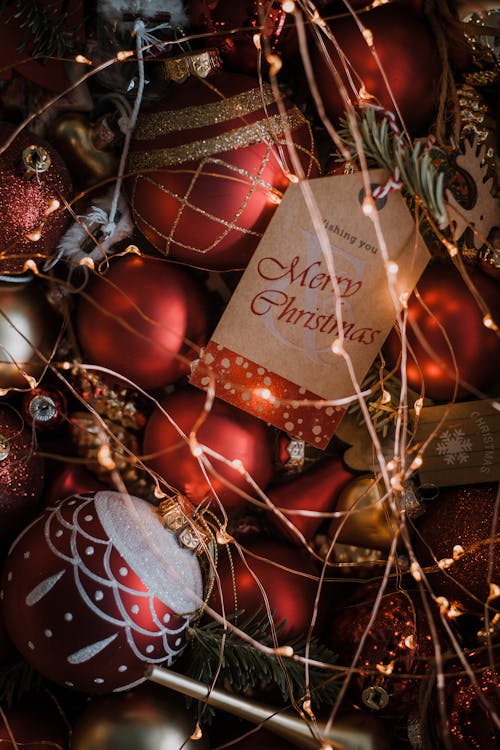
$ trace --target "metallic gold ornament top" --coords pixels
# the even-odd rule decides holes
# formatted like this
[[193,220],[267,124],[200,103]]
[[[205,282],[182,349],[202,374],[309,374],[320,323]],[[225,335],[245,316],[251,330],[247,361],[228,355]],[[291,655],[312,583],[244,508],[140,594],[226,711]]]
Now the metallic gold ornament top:
[[257,87],[228,98],[198,106],[191,106],[176,110],[147,113],[140,115],[134,134],[134,140],[151,140],[169,133],[211,126],[253,113],[277,101],[270,85],[266,84],[261,88]]
[[302,126],[307,122],[303,114],[295,108],[288,111],[284,118],[280,115],[273,116],[261,121],[209,138],[196,141],[171,148],[156,149],[151,151],[133,153],[129,156],[128,167],[130,171],[144,171],[150,169],[160,169],[212,156],[235,149],[249,146],[261,142],[270,143],[287,128],[292,129]]
[[202,553],[210,541],[210,537],[202,526],[196,522],[197,515],[194,505],[184,496],[180,494],[172,498],[168,498],[160,503],[157,510],[162,522],[163,526],[173,532],[181,546],[192,551],[197,555]]
[[210,49],[175,57],[167,58],[164,60],[163,67],[164,78],[169,81],[180,84],[187,80],[191,75],[200,78],[205,78],[214,73],[222,67],[222,62],[217,49]]
[[47,150],[41,146],[31,145],[23,150],[22,157],[23,164],[28,172],[39,174],[46,172],[51,167],[51,158]]

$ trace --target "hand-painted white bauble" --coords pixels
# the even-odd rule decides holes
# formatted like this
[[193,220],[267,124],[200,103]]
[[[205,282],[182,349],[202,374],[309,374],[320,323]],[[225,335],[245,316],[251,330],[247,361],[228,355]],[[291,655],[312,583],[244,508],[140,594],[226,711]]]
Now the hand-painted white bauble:
[[65,686],[86,692],[103,693],[125,689],[143,681],[145,663],[173,663],[185,647],[187,626],[202,597],[202,579],[198,560],[191,552],[180,547],[175,536],[164,528],[153,507],[143,500],[116,492],[102,491],[90,496],[76,495],[45,511],[16,539],[5,564],[2,593],[5,624],[12,640],[25,659],[47,678]]

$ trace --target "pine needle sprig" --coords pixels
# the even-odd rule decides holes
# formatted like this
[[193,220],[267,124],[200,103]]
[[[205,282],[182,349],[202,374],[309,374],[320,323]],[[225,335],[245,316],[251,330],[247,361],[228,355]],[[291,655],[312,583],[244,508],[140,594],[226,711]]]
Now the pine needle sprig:
[[0,705],[4,706],[8,708],[27,695],[33,695],[40,692],[43,688],[45,684],[43,677],[26,662],[23,660],[12,663],[3,665],[0,669]]
[[[304,665],[292,659],[285,660],[286,672],[279,657],[266,655],[241,639],[230,630],[225,631],[220,624],[212,622],[200,627],[194,628],[189,631],[191,646],[185,673],[205,684],[212,684],[220,663],[221,668],[216,685],[230,685],[232,692],[244,694],[256,687],[263,690],[277,688],[285,702],[305,696],[305,682]],[[314,666],[309,669],[309,684],[312,702],[317,706],[325,702],[333,700],[338,691],[337,683],[333,680],[331,671]],[[238,627],[254,639],[267,646],[274,646],[268,618],[259,611],[241,622],[242,612],[238,613],[239,622]],[[312,660],[334,665],[336,656],[326,647],[313,638],[310,642],[308,657]],[[289,644],[297,654],[305,654],[305,639],[297,639]],[[225,639],[223,650],[221,647],[224,635]],[[293,696],[289,693],[292,686]]]
[[[414,144],[407,143],[391,125],[387,116],[380,117],[379,111],[372,107],[366,107],[362,113],[356,113],[356,126],[361,134],[364,154],[370,166],[386,169],[391,175],[397,175],[407,193],[423,207],[442,230],[448,225],[449,221],[444,202],[444,173],[438,171],[433,162],[433,157],[439,149],[417,140]],[[353,155],[353,160],[358,158],[356,144],[353,131],[347,120],[343,120],[340,136]]]
[[24,36],[18,48],[20,52],[26,50],[31,44],[30,55],[34,57],[62,57],[73,50],[73,34],[78,29],[79,24],[63,28],[69,17],[69,12],[60,9],[60,3],[55,2],[44,5],[40,5],[36,0],[0,0],[0,12],[12,7],[12,11],[4,20],[19,19],[19,27],[24,30]]

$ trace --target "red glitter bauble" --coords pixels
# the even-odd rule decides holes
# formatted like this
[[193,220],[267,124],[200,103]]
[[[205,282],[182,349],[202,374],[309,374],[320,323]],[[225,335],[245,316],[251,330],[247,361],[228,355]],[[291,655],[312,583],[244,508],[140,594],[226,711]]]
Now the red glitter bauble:
[[[206,80],[190,77],[183,85],[171,85],[168,98],[141,112],[135,132],[127,168],[131,176],[127,183],[135,225],[159,251],[191,266],[209,269],[240,269],[246,266],[290,181],[293,170],[288,152],[294,145],[307,177],[316,176],[319,171],[310,125],[300,111],[284,99],[282,103],[287,113],[281,118],[271,87],[266,84],[261,89],[252,78],[234,73],[221,72]],[[294,143],[288,141],[282,131],[287,125]]]
[[[493,567],[491,573],[491,582],[498,582],[500,575],[500,542],[499,529],[493,527],[498,484],[484,484],[475,486],[457,487],[441,489],[437,498],[429,503],[426,512],[415,521],[416,535],[414,545],[415,554],[423,567],[433,566],[426,574],[436,596],[443,596],[460,608],[474,611],[483,615],[485,603],[489,595],[488,573],[490,565],[490,539],[493,546]],[[437,566],[440,560],[454,562],[443,570]],[[490,601],[490,605],[494,607],[495,603]],[[455,546],[459,551],[457,556]]]
[[3,405],[0,409],[0,542],[10,539],[21,529],[35,511],[37,503],[41,495],[44,482],[44,460],[36,455],[32,433],[24,428],[22,419],[14,410]]
[[[495,661],[491,666],[486,650],[468,654],[467,659],[478,683],[478,689],[473,685],[470,678],[464,671],[463,665],[458,660],[444,665],[446,676],[445,690],[446,694],[447,720],[452,750],[497,750],[500,734],[491,714],[478,698],[477,690],[479,690],[495,711],[500,715],[500,702],[498,690],[500,675],[498,665],[500,661],[500,648],[496,647],[493,651]],[[435,727],[439,736],[443,733],[437,712],[433,710]]]
[[[350,686],[356,703],[362,701],[368,708],[388,713],[409,709],[418,696],[421,680],[412,679],[411,674],[423,674],[434,653],[430,631],[419,603],[414,603],[408,594],[397,592],[384,594],[373,623],[369,629],[359,658],[354,668],[361,671],[352,674]],[[338,662],[346,667],[350,666],[362,639],[365,635],[373,612],[377,589],[370,586],[330,619],[329,624],[329,647],[339,655]]]
[[[275,506],[281,510],[289,522],[307,539],[311,538],[324,520],[321,516],[313,516],[294,514],[288,515],[286,511],[310,511],[318,513],[323,513],[335,510],[336,501],[343,487],[353,479],[353,474],[345,470],[340,459],[332,458],[324,461],[313,467],[298,478],[269,490],[268,496]],[[269,519],[282,535],[291,541],[301,545],[300,538],[291,530],[283,519],[274,512],[268,512]]]
[[206,30],[215,34],[215,41],[220,49],[221,55],[227,67],[248,75],[258,75],[259,54],[254,41],[254,35],[259,35],[262,51],[261,64],[265,72],[267,66],[266,53],[278,55],[283,61],[298,53],[298,41],[293,18],[284,11],[280,0],[220,0],[212,10]]
[[[161,404],[162,410],[156,409],[152,414],[146,426],[144,437],[144,449],[148,465],[167,482],[196,504],[216,495],[229,513],[245,508],[246,502],[230,485],[248,494],[253,495],[253,489],[246,479],[241,469],[245,469],[259,487],[265,489],[272,476],[272,434],[265,423],[216,398],[205,420],[198,422],[203,415],[206,398],[205,394],[195,389],[185,388],[166,397]],[[207,469],[213,488],[208,483],[197,459],[175,425],[188,437],[196,426],[196,441],[221,456],[227,461],[239,464],[234,467],[210,455],[206,456],[213,466],[217,476]],[[169,415],[168,419],[163,412]]]
[[4,567],[3,586],[3,608],[5,624],[12,640],[25,659],[45,677],[64,686],[87,692],[102,693],[133,686],[143,681],[146,662],[171,664],[184,648],[190,615],[198,606],[203,591],[198,559],[190,552],[180,547],[174,535],[164,528],[153,507],[143,500],[119,493],[103,491],[89,497],[75,496],[47,509],[17,540],[11,549]]
[[77,335],[85,355],[91,362],[105,367],[131,380],[134,384],[146,389],[153,389],[173,383],[188,371],[189,362],[196,354],[196,346],[206,342],[208,324],[206,299],[203,289],[188,271],[164,260],[129,255],[111,261],[107,275],[93,277],[79,303],[77,314]]
[[[241,610],[245,611],[241,618],[249,617],[260,609],[265,616],[266,601],[256,579],[259,580],[264,590],[275,625],[283,624],[278,635],[279,642],[283,644],[297,637],[306,635],[311,624],[318,584],[316,568],[312,559],[305,553],[299,553],[296,546],[270,539],[261,539],[245,542],[244,561],[235,546],[230,547],[231,561],[226,553],[220,552],[217,568],[217,577],[209,604],[213,609],[222,614],[222,609],[218,587],[220,580],[225,616],[229,616]],[[323,608],[317,621],[319,628],[323,623]]]
[[3,706],[4,711],[0,713],[0,745],[3,750],[18,750],[22,748],[29,750],[61,750],[67,747],[69,736],[69,728],[63,717],[62,712],[55,699],[51,700],[43,695],[37,694],[35,699],[25,700],[10,707]]
[[[333,44],[325,39],[326,52],[314,43],[311,52],[315,78],[324,106],[329,117],[336,121],[347,109],[331,72],[331,65],[335,66],[346,88],[351,101],[355,104],[362,88],[387,110],[395,112],[395,107],[389,92],[389,86],[405,125],[414,134],[425,133],[434,115],[439,93],[438,87],[442,68],[435,39],[421,14],[410,6],[392,3],[359,15],[359,19],[373,34],[373,45],[388,82],[387,86],[376,59],[352,16],[332,20],[331,30],[349,66],[347,75],[342,62]],[[328,15],[328,9],[324,9],[323,15]]]
[[[408,363],[406,369],[409,387],[418,392],[425,386],[425,396],[438,401],[449,401],[453,398],[455,378],[451,346],[457,363],[459,379],[465,382],[458,389],[457,398],[463,398],[470,394],[466,384],[485,392],[497,383],[500,360],[500,342],[495,332],[486,328],[483,323],[483,314],[458,272],[451,264],[435,264],[426,269],[417,286],[423,305],[413,293],[408,302]],[[500,301],[499,288],[497,282],[477,270],[468,270],[472,282],[489,307],[491,314],[496,321],[500,321]],[[401,348],[399,336],[393,329],[383,348],[389,369],[397,366]]]
[[[61,158],[51,145],[32,133],[22,131],[1,155],[0,176],[0,210],[2,214],[0,229],[0,245],[2,252],[0,263],[0,274],[16,274],[22,272],[26,260],[42,261],[52,255],[56,244],[67,224],[69,216],[63,209],[63,198],[69,200],[71,192],[71,181],[69,173]],[[4,144],[15,129],[8,125],[0,125],[0,143]],[[56,200],[60,207],[56,208]]]

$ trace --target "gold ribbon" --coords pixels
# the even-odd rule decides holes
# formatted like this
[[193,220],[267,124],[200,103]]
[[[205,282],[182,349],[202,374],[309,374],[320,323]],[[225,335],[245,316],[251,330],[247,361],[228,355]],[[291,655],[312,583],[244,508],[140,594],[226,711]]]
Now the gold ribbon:
[[266,119],[210,138],[191,142],[174,147],[131,153],[128,160],[128,171],[141,171],[169,167],[204,158],[235,149],[249,146],[259,142],[272,143],[275,137],[282,133],[287,127],[291,130],[307,123],[306,119],[299,109],[293,108],[287,112],[284,118],[278,115]]
[[265,84],[262,89],[256,88],[241,93],[235,96],[201,106],[193,106],[178,110],[146,114],[140,115],[134,134],[134,141],[150,140],[168,133],[209,126],[247,115],[275,102],[275,98],[271,86]]

